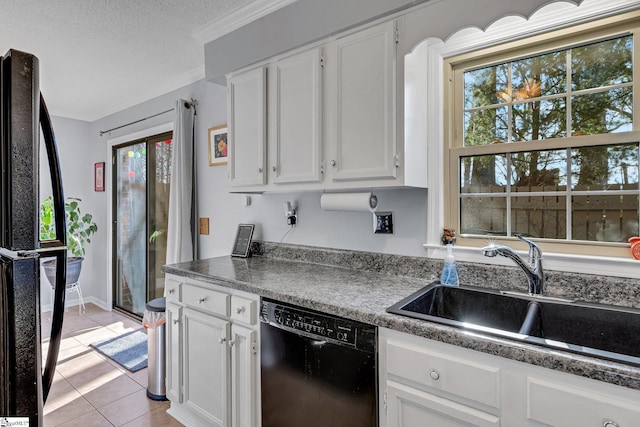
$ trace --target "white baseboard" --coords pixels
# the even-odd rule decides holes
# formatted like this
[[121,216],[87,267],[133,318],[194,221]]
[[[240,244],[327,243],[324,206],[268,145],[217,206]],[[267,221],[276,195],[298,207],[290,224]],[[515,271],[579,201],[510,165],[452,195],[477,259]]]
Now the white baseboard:
[[[112,311],[111,305],[93,296],[85,297],[84,300],[85,305],[89,303],[93,304],[97,306],[106,311]],[[76,296],[75,298],[67,298],[65,302],[65,308],[69,310],[79,305],[79,300]],[[52,303],[47,303],[45,304],[41,304],[41,313],[48,312],[52,311]]]

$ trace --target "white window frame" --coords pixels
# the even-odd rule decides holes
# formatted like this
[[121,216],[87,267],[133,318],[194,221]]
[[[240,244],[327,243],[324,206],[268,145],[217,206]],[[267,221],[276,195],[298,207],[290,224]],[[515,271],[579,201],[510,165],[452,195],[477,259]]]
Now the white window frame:
[[[566,23],[577,24],[570,27],[557,24],[564,29],[541,34],[539,22],[527,22],[517,30],[512,30],[511,39],[516,41],[487,48],[486,46],[496,42],[495,33],[493,41],[488,36],[483,47],[476,36],[475,50],[482,48],[482,59],[478,59],[479,51],[460,53],[464,51],[459,40],[452,39],[454,43],[445,43],[435,40],[429,40],[423,43],[429,65],[423,68],[433,71],[438,61],[447,63],[438,72],[430,74],[424,86],[433,90],[433,81],[436,77],[449,86],[452,76],[451,65],[475,60],[479,63],[488,63],[491,55],[497,55],[506,62],[510,53],[515,59],[525,56],[528,49],[534,52],[543,51],[545,44],[559,46],[557,42],[549,41],[562,36],[565,46],[579,45],[581,40],[600,40],[608,36],[624,33],[630,29],[640,27],[640,12],[634,11],[585,24],[581,23],[595,18],[586,19],[584,15],[568,16]],[[440,238],[443,226],[452,227],[448,219],[454,209],[457,221],[458,187],[458,156],[449,154],[461,148],[451,147],[453,138],[451,101],[449,97],[451,92],[448,87],[444,92],[428,91],[427,102],[432,113],[437,107],[442,111],[441,116],[444,126],[440,129],[427,129],[430,147],[429,168],[438,170],[441,176],[435,176],[430,171],[429,190],[429,205],[438,208],[429,210],[428,225],[429,235],[425,247],[431,257],[440,258],[443,254]],[[545,269],[639,278],[638,261],[632,260],[627,244],[597,244],[601,247],[606,247],[606,255],[588,250],[584,252],[585,243],[565,241],[559,244],[542,243],[545,254]],[[488,239],[459,237],[455,250],[459,259],[466,261],[510,265],[507,259],[490,259],[483,257],[478,249],[486,244]],[[640,132],[634,131],[623,134],[612,134],[603,136],[611,142],[634,142],[640,140]],[[640,114],[640,92],[637,88],[640,73],[636,71],[634,81],[634,111]],[[527,144],[525,151],[554,148],[544,141],[540,147],[536,147],[537,142]],[[525,253],[526,248],[514,239],[503,239],[505,243]],[[634,64],[640,64],[640,44],[635,36]],[[602,141],[603,135],[583,137],[579,145],[583,146],[590,139]],[[433,139],[443,141],[439,148],[433,146]],[[527,33],[536,35],[523,39]],[[447,198],[444,194],[454,195]],[[637,120],[634,129],[638,129]],[[452,62],[453,54],[457,55]]]

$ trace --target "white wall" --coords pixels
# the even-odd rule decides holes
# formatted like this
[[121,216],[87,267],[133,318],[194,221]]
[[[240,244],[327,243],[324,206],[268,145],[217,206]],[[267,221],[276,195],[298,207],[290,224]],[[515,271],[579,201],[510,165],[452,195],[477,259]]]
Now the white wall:
[[[86,122],[53,116],[52,121],[54,129],[62,173],[65,197],[74,197],[82,199],[81,206],[82,213],[92,213],[101,233],[107,228],[101,216],[105,208],[101,194],[93,192],[93,162],[104,161],[103,157],[96,157],[90,142],[92,140],[90,123]],[[92,239],[92,244],[86,246],[86,258],[83,264],[85,272],[81,277],[83,290],[89,295],[101,295],[101,283],[93,279],[93,274],[85,273],[101,270],[99,266],[104,263],[105,252],[101,246],[101,234]],[[51,185],[46,155],[46,151],[41,145],[40,160],[40,201],[51,194]],[[50,299],[50,285],[42,273],[41,282],[41,298],[44,310],[48,308]],[[75,294],[69,294],[69,303],[73,304],[75,300]]]

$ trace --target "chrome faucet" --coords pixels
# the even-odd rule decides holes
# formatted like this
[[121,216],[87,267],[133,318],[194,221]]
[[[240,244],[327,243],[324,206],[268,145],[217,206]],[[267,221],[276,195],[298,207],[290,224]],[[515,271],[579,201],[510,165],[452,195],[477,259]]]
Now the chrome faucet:
[[544,275],[542,264],[542,252],[536,244],[516,233],[517,238],[529,244],[528,263],[525,263],[519,255],[514,252],[511,248],[507,246],[491,244],[481,249],[483,255],[489,257],[493,257],[500,255],[511,259],[522,269],[526,276],[528,281],[528,290],[529,294],[543,295]]

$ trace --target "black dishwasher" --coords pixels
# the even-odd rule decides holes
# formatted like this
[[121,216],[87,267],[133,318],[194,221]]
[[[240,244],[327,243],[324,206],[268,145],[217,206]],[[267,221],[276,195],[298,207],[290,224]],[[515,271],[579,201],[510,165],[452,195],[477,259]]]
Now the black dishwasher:
[[262,427],[377,427],[377,330],[374,326],[279,302],[263,299],[261,305],[261,371]]

